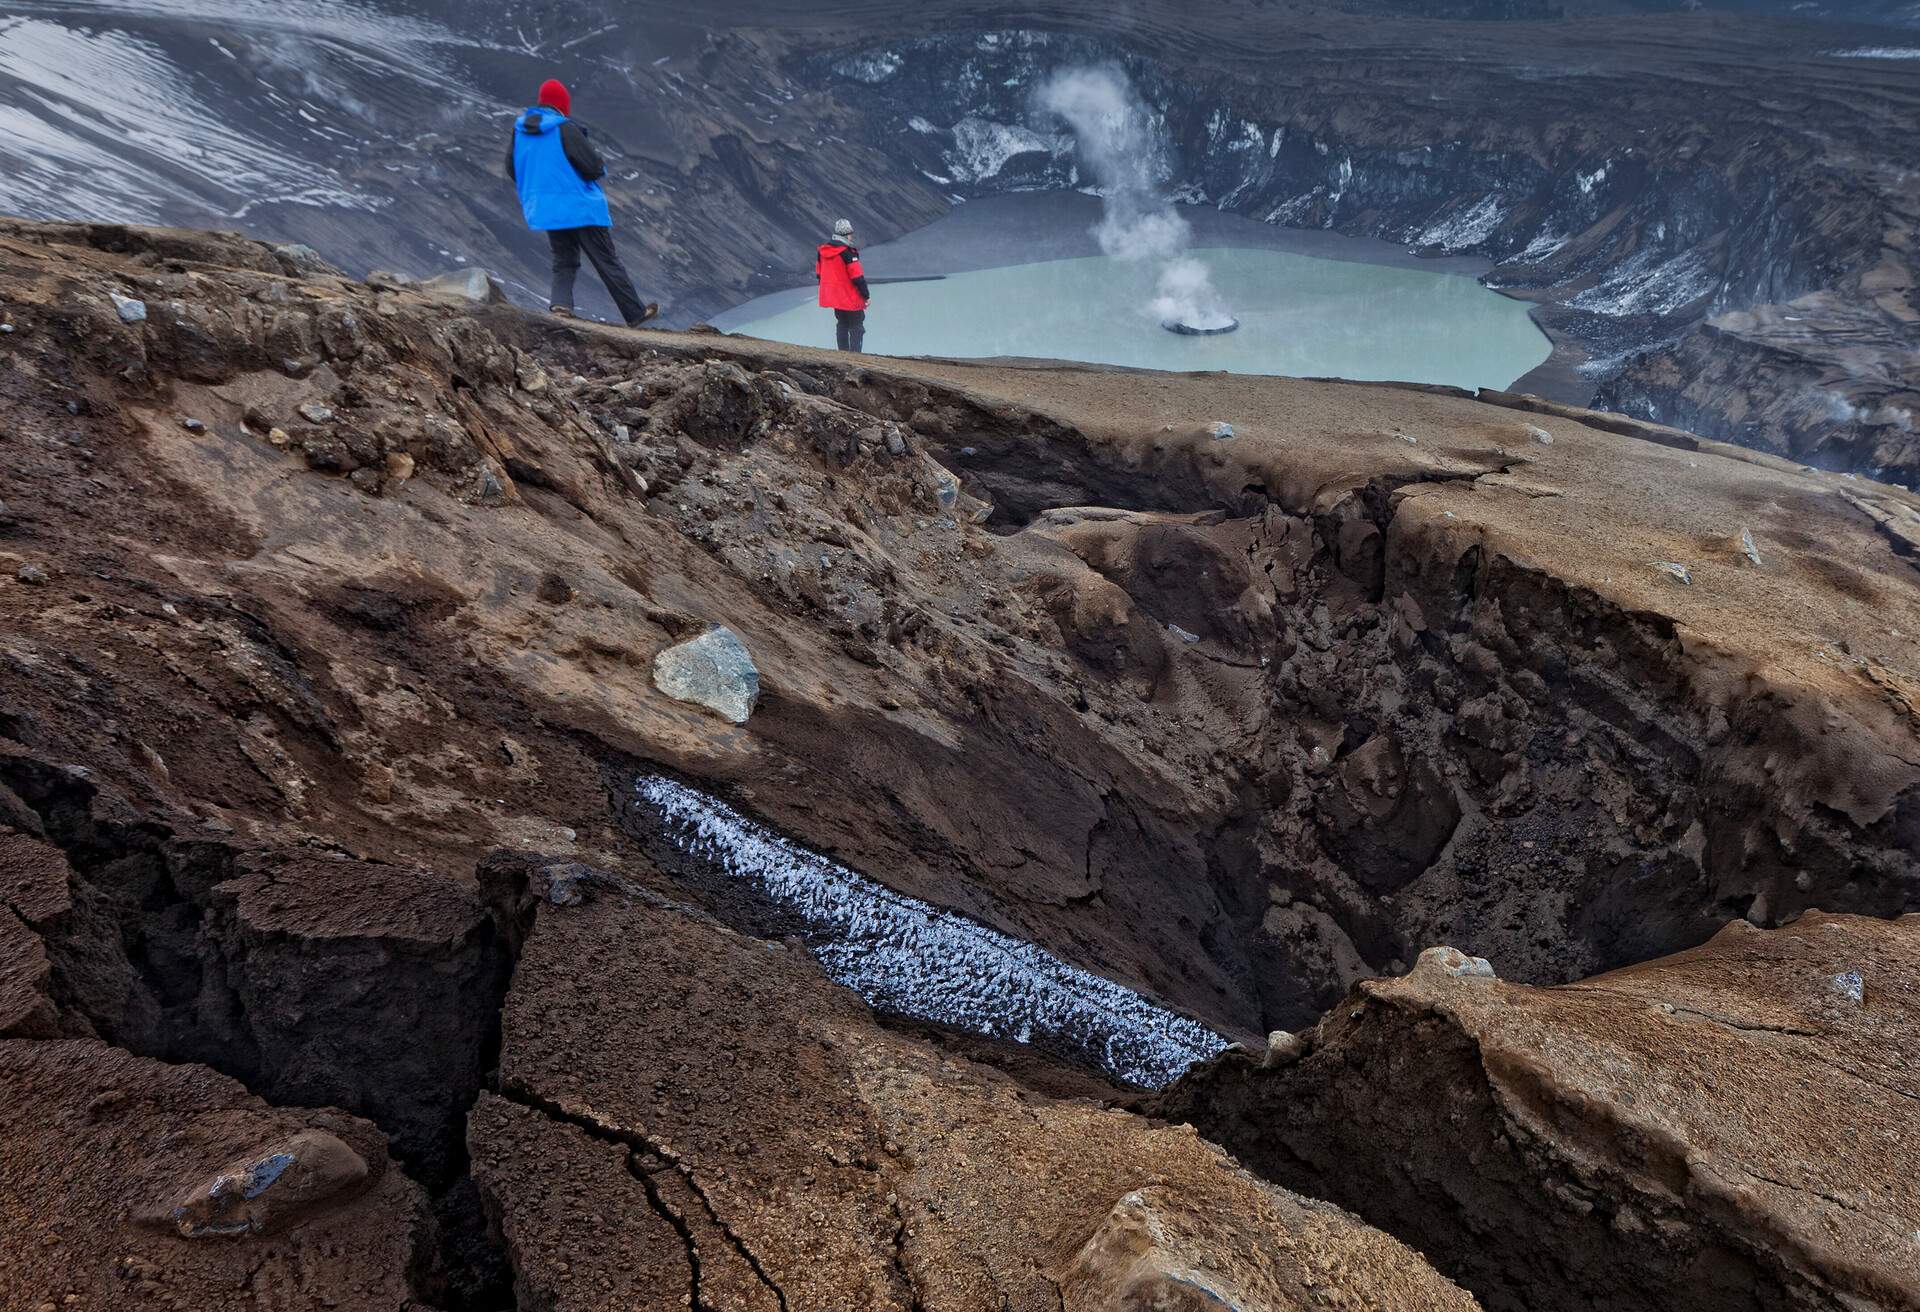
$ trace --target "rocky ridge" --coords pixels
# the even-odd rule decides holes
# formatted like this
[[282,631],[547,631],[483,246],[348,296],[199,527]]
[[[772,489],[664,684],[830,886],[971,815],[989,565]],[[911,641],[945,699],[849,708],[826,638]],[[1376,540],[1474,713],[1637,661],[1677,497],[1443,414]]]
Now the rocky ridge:
[[[525,304],[544,297],[546,250],[523,226],[498,161],[509,117],[539,80],[556,72],[582,89],[582,110],[614,162],[614,210],[638,278],[682,327],[761,293],[806,281],[813,241],[845,211],[871,242],[922,228],[967,196],[1078,185],[1070,139],[1032,112],[1035,81],[1063,64],[1114,61],[1127,67],[1159,113],[1164,183],[1180,197],[1274,223],[1380,236],[1433,252],[1475,253],[1496,261],[1493,284],[1532,301],[1562,347],[1552,378],[1562,393],[1811,463],[1914,484],[1914,181],[1903,169],[1920,60],[1871,57],[1906,40],[1882,28],[1734,13],[1648,14],[1565,6],[1305,5],[1233,0],[1207,6],[945,1],[905,9],[872,1],[729,0],[726,4],[528,3],[505,15],[436,0],[402,6],[313,0],[295,15],[244,15],[216,0],[162,6],[122,0],[89,9],[85,29],[45,10],[8,32],[18,51],[0,77],[36,127],[12,140],[6,207],[33,215],[224,225],[316,247],[355,271],[439,272],[451,260],[490,266]],[[180,113],[224,148],[191,157],[155,148],[147,122]],[[43,65],[124,89],[115,104],[83,104]],[[1436,21],[1461,15],[1535,21]]]
[[[1672,958],[1555,989],[1527,989],[1461,969],[1459,953],[1431,952],[1403,979],[1367,982],[1310,1032],[1282,1037],[1263,1057],[1231,1055],[1189,1077],[1157,1109],[1194,1125],[1268,1178],[1356,1205],[1477,1291],[1488,1308],[1909,1308],[1920,1305],[1910,1266],[1920,1223],[1920,1195],[1898,1161],[1915,1128],[1915,1034],[1909,1019],[1916,984],[1915,919],[1882,922],[1809,913],[1790,926],[1766,932],[1736,920],[1705,946]],[[1424,1109],[1445,1106],[1443,1134]]]
[[[103,225],[0,227],[1,550],[0,751],[0,1000],[24,1151],[2,1177],[9,1302],[181,1302],[266,1272],[313,1267],[288,1298],[456,1308],[614,1304],[641,1279],[691,1300],[762,1302],[820,1276],[797,1255],[830,1242],[848,1282],[904,1307],[953,1281],[958,1306],[1181,1296],[1167,1273],[1193,1267],[1248,1306],[1462,1298],[1359,1221],[1251,1180],[1194,1138],[1106,1108],[1129,1092],[1033,1049],[875,1015],[825,982],[756,902],[726,893],[628,802],[642,773],[674,777],[887,887],[1026,942],[1233,1038],[1304,1026],[1354,984],[1452,941],[1518,981],[1554,983],[1697,945],[1732,917],[1779,925],[1816,906],[1890,915],[1913,907],[1915,833],[1913,496],[1617,417],[1444,390],[842,358],[703,334],[625,333],[353,281],[300,254],[228,237]],[[719,624],[749,653],[759,692],[742,724],[661,688],[657,658]],[[88,1108],[155,1083],[190,1091],[113,1117]],[[847,1205],[756,1210],[755,1198],[831,1196]],[[37,1209],[53,1187],[72,1195],[56,1228]],[[1461,1267],[1475,1291],[1522,1277]],[[631,1237],[647,1274],[606,1260]],[[142,1152],[130,1184],[104,1164]]]

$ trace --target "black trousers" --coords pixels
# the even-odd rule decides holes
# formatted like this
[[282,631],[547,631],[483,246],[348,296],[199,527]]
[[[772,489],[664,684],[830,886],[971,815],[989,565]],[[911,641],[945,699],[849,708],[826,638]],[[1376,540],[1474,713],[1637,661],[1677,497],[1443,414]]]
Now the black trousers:
[[627,324],[635,326],[643,317],[645,308],[613,244],[611,227],[595,227],[550,230],[548,234],[552,255],[552,282],[550,306],[572,310],[575,284],[583,252],[597,271]]
[[842,351],[862,352],[864,348],[865,311],[835,310],[837,348]]

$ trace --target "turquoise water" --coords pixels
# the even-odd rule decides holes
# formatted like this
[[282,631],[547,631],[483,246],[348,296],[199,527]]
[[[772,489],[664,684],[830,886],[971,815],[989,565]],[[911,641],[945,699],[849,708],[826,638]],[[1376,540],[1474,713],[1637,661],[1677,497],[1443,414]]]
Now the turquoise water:
[[[1490,291],[1466,276],[1253,249],[1216,249],[1197,252],[1242,328],[1220,337],[1183,337],[1163,330],[1146,309],[1154,296],[1155,267],[1094,256],[956,274],[937,281],[877,285],[868,315],[866,346],[869,353],[960,357],[1026,356],[1179,371],[1209,370],[1505,388],[1548,358],[1550,343],[1529,318],[1527,305]],[[811,346],[833,346],[833,315],[817,307],[810,289],[761,298],[722,317],[717,326],[752,336]],[[868,275],[882,278],[886,271],[869,262]]]

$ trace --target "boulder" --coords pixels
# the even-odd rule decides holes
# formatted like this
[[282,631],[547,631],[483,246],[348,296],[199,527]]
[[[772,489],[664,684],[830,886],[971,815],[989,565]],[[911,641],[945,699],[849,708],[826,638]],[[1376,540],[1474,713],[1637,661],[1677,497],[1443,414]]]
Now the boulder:
[[706,708],[736,724],[745,724],[755,710],[760,692],[760,678],[749,651],[732,630],[718,625],[698,637],[661,651],[654,661],[654,684],[670,697]]
[[337,1136],[320,1130],[302,1130],[259,1147],[190,1186],[181,1195],[148,1211],[142,1220],[190,1239],[274,1234],[290,1228],[367,1184],[369,1173],[367,1162]]
[[340,270],[327,261],[313,247],[298,243],[274,245],[272,251],[283,269],[290,275],[309,278],[316,277],[339,276]]

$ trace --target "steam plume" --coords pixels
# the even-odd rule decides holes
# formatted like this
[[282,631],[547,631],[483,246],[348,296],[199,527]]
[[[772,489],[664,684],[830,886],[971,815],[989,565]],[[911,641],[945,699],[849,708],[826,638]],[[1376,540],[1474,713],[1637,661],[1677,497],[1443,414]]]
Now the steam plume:
[[1106,256],[1128,261],[1159,263],[1157,295],[1149,308],[1155,319],[1203,328],[1222,327],[1232,319],[1204,264],[1188,254],[1192,239],[1191,226],[1159,192],[1155,175],[1155,137],[1148,111],[1121,70],[1111,67],[1063,69],[1039,89],[1040,108],[1066,121],[1076,135],[1082,159],[1091,170],[1104,198],[1103,218],[1092,232]]

